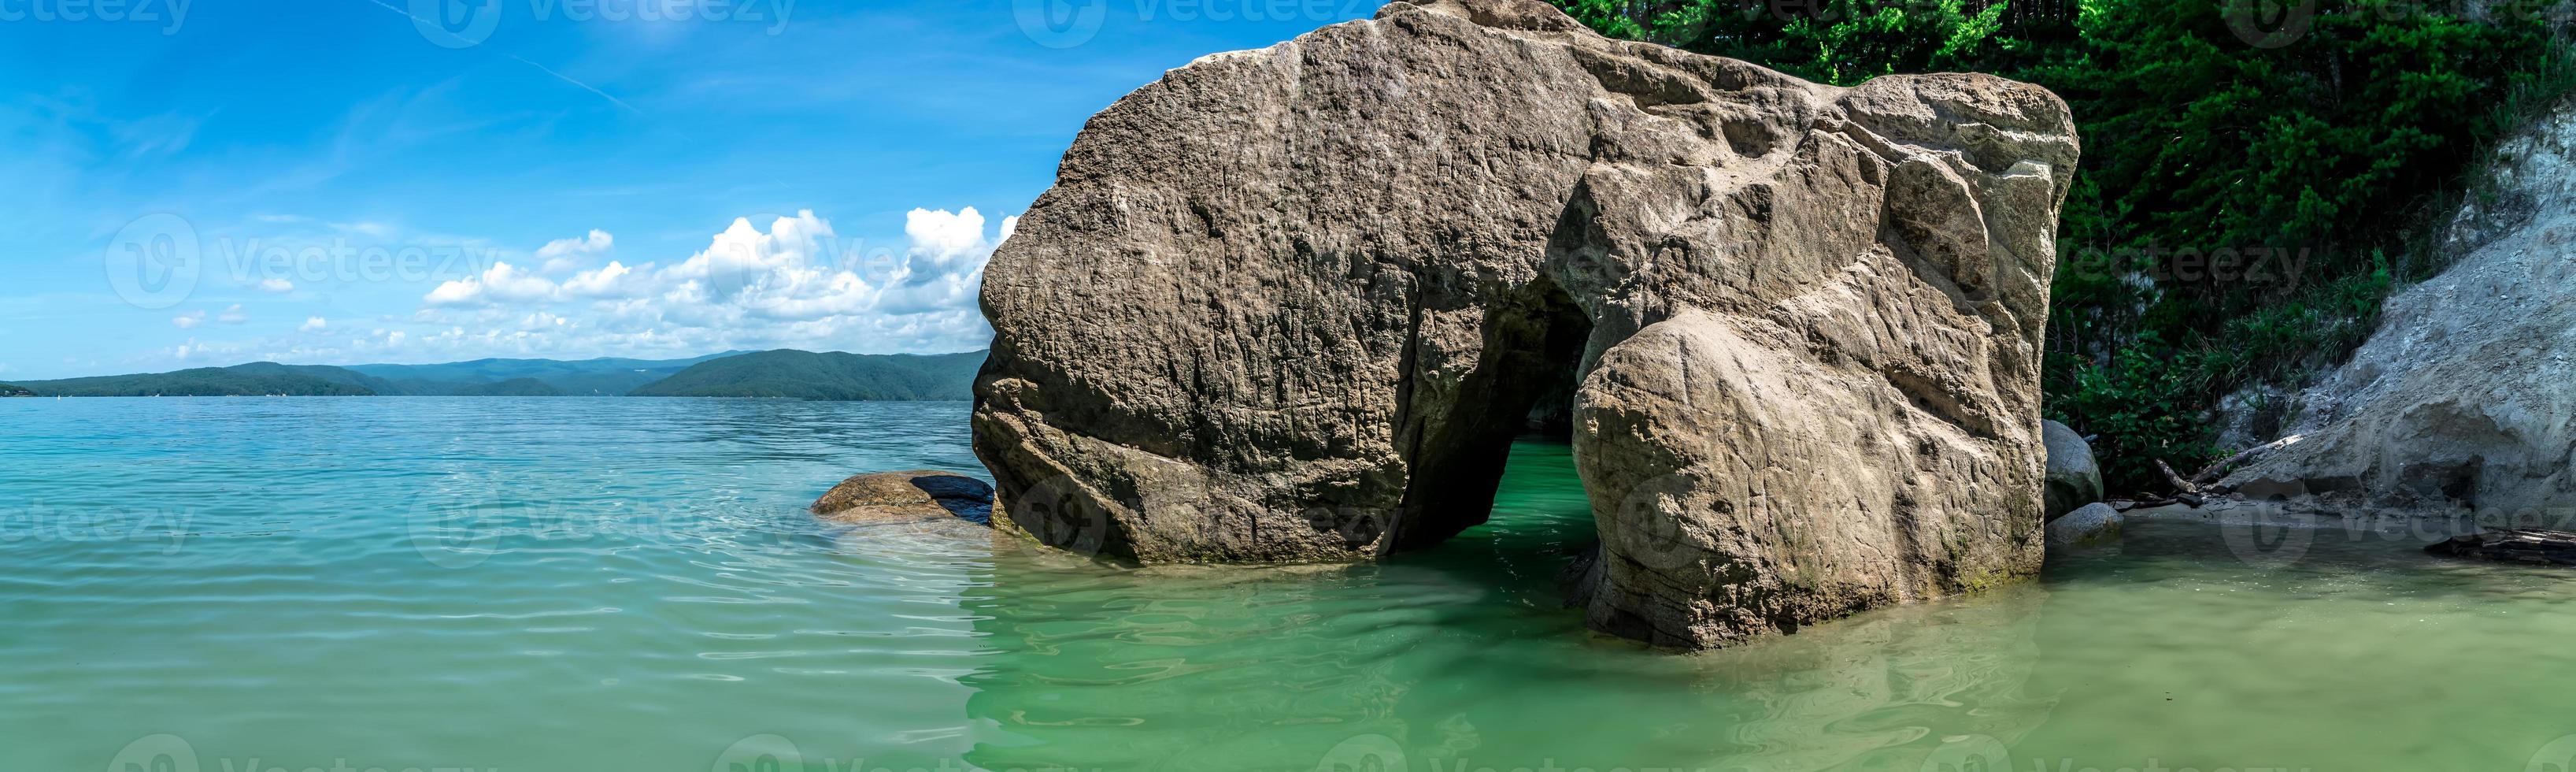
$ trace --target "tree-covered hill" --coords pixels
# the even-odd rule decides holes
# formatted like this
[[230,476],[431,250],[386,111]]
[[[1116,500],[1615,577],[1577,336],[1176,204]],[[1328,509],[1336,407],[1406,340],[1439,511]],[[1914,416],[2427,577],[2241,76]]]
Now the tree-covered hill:
[[380,394],[379,388],[388,385],[377,379],[338,367],[282,365],[268,361],[220,368],[198,368],[165,373],[110,376],[26,382],[22,386],[40,396],[169,396],[366,396]]
[[[349,370],[386,380],[394,385],[398,394],[419,396],[560,395],[593,396],[621,396],[638,387],[666,378],[702,361],[745,353],[736,351],[677,360],[649,360],[625,358],[602,358],[574,361],[539,359],[489,359],[426,365],[373,364],[348,366]],[[552,391],[548,394],[516,394],[532,390],[524,384],[497,390],[499,384],[524,379],[542,382]]]
[[987,354],[983,351],[941,355],[862,355],[779,350],[733,356],[700,363],[665,379],[634,390],[632,396],[685,397],[739,397],[853,401],[970,400],[973,381]]
[[567,396],[567,392],[546,381],[533,378],[516,378],[500,382],[470,385],[458,388],[450,393],[454,396],[501,396],[546,397]]

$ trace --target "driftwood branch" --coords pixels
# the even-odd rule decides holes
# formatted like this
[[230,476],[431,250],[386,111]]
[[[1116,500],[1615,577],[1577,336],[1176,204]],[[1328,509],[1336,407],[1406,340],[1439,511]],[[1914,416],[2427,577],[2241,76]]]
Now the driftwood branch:
[[2497,529],[2459,537],[2426,546],[2425,551],[2432,554],[2453,557],[2540,564],[2576,565],[2576,533],[2528,529]]
[[2177,494],[2171,496],[2137,499],[2114,507],[2117,511],[2125,513],[2133,510],[2181,504],[2197,509],[2207,503],[2203,496],[2192,494]]
[[2291,435],[2266,444],[2242,451],[2212,464],[2196,472],[2189,480],[2196,485],[2204,486],[2216,483],[2228,473],[2272,452],[2303,440],[2302,435]]
[[2170,486],[2180,494],[2200,494],[2199,486],[2177,474],[2173,468],[2162,459],[2156,459],[2156,466]]

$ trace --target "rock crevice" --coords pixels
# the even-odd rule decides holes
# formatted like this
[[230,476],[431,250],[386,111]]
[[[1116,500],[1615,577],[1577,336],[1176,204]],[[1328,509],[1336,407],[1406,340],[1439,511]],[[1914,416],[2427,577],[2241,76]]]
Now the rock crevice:
[[2064,103],[2040,88],[1974,74],[1882,78],[1851,90],[1809,83],[1742,62],[1599,37],[1538,0],[1391,2],[1375,19],[1334,25],[1272,48],[1203,59],[1133,93],[1093,119],[987,271],[983,302],[998,337],[976,391],[975,446],[996,477],[1003,522],[1057,545],[1145,563],[1351,560],[1434,544],[1484,520],[1511,438],[1553,411],[1570,431],[1603,542],[1582,589],[1595,628],[1666,644],[1704,648],[1873,606],[1948,594],[2035,572],[2042,548],[2037,367],[2056,220],[2079,150]]

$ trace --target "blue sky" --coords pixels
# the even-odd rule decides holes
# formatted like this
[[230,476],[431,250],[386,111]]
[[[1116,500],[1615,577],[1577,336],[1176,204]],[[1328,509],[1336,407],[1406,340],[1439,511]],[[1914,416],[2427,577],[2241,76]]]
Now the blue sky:
[[971,350],[989,338],[972,302],[983,261],[1017,215],[1050,183],[1057,159],[1091,113],[1204,53],[1260,47],[1375,10],[1375,0],[962,0],[922,3],[617,0],[324,0],[243,3],[163,0],[0,0],[0,253],[0,380],[25,380],[275,360],[296,363],[432,362],[489,357],[687,356],[729,349],[787,347],[874,353]]

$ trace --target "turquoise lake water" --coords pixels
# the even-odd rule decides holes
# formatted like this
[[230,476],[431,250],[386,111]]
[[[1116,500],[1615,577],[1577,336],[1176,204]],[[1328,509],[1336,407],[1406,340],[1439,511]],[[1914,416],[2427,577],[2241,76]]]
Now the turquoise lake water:
[[0,770],[488,769],[509,770],[1235,769],[1408,771],[1493,769],[1996,770],[2170,769],[2563,770],[2576,754],[2576,572],[2432,560],[2407,537],[2337,531],[2244,533],[2200,524],[2137,524],[2118,547],[2054,557],[2043,580],[1956,601],[1885,610],[1733,650],[1679,657],[1585,634],[1553,583],[1590,528],[1562,446],[1520,445],[1495,520],[1437,549],[1364,566],[1119,570],[988,537],[817,526],[801,508],[844,475],[919,467],[973,470],[963,404],[837,404],[721,399],[0,399]]

